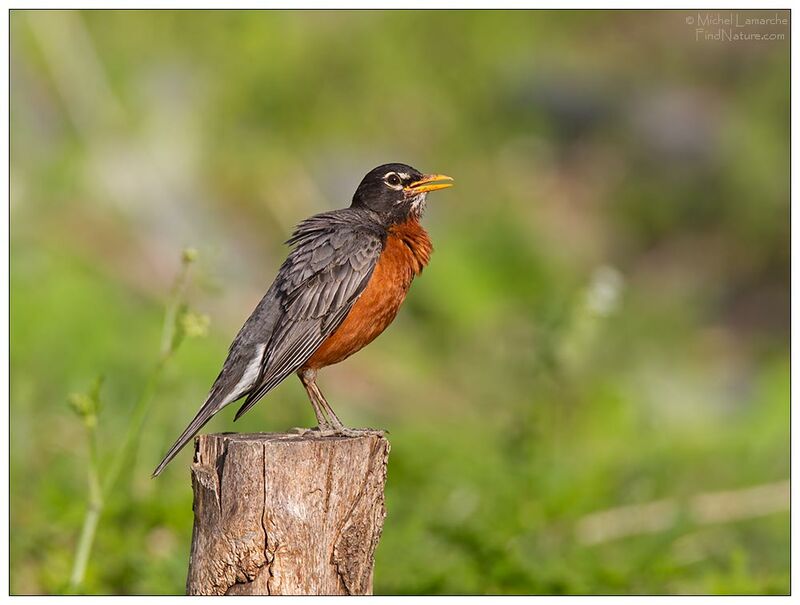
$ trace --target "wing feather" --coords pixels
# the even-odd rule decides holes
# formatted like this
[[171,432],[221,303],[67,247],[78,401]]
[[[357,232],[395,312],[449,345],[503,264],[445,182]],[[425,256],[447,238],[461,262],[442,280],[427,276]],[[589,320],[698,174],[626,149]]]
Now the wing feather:
[[268,343],[260,376],[236,415],[237,419],[280,382],[300,368],[343,321],[369,281],[384,244],[379,231],[332,220],[325,226],[319,215],[301,224],[289,242],[296,246],[282,267],[276,280],[278,303],[283,311],[275,325]]

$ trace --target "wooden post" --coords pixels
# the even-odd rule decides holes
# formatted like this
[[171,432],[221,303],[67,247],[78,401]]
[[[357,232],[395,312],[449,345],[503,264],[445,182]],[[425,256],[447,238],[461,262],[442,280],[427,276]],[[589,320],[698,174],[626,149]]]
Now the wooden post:
[[194,494],[194,524],[186,594],[243,595],[371,595],[374,552],[380,537],[385,516],[384,493],[389,443],[380,433],[354,437],[281,434],[227,434],[200,435],[195,442],[195,460],[191,468]]

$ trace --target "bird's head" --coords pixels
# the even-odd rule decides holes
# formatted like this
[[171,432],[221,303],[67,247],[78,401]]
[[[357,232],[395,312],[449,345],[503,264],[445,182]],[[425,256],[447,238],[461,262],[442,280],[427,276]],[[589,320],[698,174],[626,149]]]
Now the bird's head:
[[424,211],[427,194],[432,191],[451,187],[454,181],[451,177],[441,174],[424,175],[413,167],[404,164],[395,163],[381,165],[367,173],[356,190],[351,206],[367,208],[377,213],[388,223],[404,222],[410,218],[419,218]]

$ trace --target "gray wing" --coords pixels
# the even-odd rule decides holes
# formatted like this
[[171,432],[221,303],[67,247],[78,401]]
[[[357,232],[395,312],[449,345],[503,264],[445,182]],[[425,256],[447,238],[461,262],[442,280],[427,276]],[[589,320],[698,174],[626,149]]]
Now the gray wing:
[[383,243],[379,233],[361,228],[354,228],[314,217],[303,223],[289,242],[297,246],[281,268],[276,284],[276,297],[281,310],[280,316],[273,327],[263,355],[261,374],[235,418],[239,418],[270,390],[303,365],[343,321],[368,282],[380,255]]
[[225,363],[201,409],[172,447],[154,473],[158,475],[168,463],[214,414],[230,403],[247,395],[247,399],[236,414],[236,420],[269,391],[304,364],[328,336],[332,334],[345,318],[370,279],[383,247],[381,232],[356,222],[347,214],[340,211],[318,215],[302,222],[288,242],[294,249],[283,264],[270,288],[234,339]]

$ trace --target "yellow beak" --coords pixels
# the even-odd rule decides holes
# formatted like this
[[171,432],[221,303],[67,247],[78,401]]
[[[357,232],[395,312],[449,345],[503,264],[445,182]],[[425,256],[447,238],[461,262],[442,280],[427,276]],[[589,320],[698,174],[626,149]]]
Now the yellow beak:
[[431,175],[427,175],[415,182],[405,187],[404,191],[414,194],[433,191],[446,188],[452,187],[454,183],[454,179],[449,176],[441,174],[433,174]]

